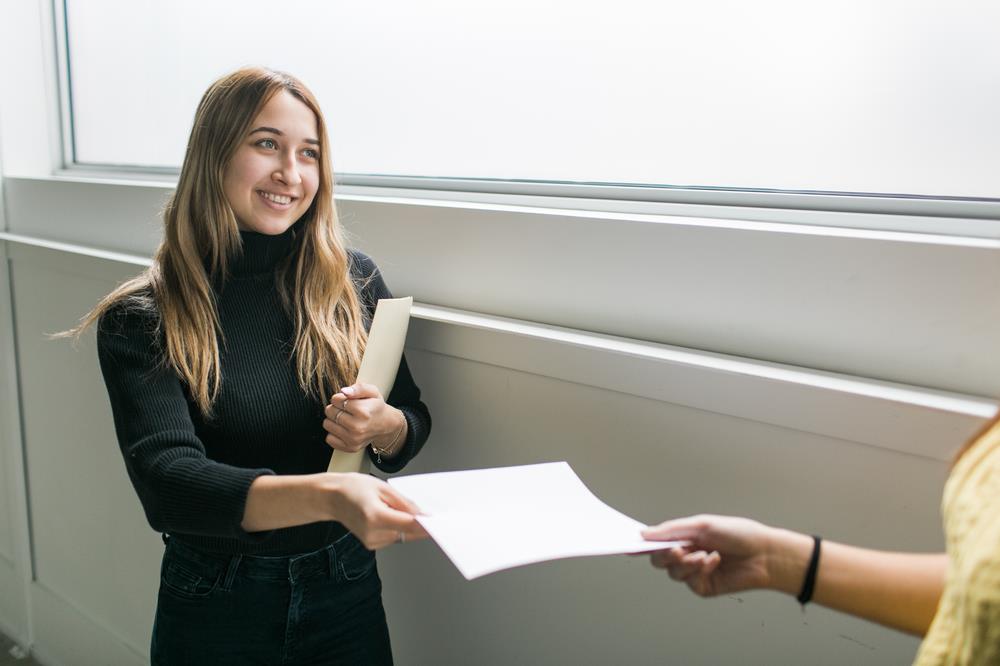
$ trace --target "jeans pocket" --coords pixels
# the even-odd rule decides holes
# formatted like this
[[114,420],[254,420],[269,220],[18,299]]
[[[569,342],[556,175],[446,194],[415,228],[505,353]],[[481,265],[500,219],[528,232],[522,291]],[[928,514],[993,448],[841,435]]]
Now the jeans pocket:
[[195,599],[208,597],[216,588],[221,578],[221,568],[180,556],[174,553],[168,547],[161,569],[161,587],[173,594],[182,598]]
[[342,577],[348,581],[356,581],[369,575],[375,570],[376,562],[374,552],[367,550],[355,536],[348,535],[342,539],[343,545],[339,542],[335,547],[338,563]]

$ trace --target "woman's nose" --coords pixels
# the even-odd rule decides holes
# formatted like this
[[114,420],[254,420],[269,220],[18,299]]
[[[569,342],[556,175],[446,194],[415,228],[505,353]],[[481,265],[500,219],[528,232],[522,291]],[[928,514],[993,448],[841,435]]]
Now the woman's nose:
[[272,175],[272,178],[286,185],[294,186],[299,184],[302,180],[294,156],[290,156],[283,159],[278,167]]

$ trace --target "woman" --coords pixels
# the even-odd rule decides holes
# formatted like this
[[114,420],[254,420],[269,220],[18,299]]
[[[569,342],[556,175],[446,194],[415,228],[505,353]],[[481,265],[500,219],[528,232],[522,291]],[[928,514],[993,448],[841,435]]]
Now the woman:
[[702,516],[669,521],[643,531],[647,539],[689,541],[688,545],[651,554],[652,565],[667,570],[673,579],[685,582],[697,595],[712,596],[750,589],[770,589],[796,595],[802,605],[811,601],[924,637],[915,664],[1000,664],[1000,417],[995,418],[965,445],[956,460],[944,490],[943,509],[947,553],[921,554],[883,552],[851,547],[767,526],[740,517]]
[[367,475],[325,473],[332,450],[358,451],[367,446],[373,463],[386,473],[399,470],[420,450],[430,431],[430,417],[403,359],[391,394],[384,398],[373,385],[350,385],[359,366],[375,304],[390,294],[371,259],[346,249],[334,209],[327,131],[316,99],[302,83],[287,74],[247,67],[212,83],[199,104],[176,191],[164,210],[165,236],[148,270],[106,296],[76,331],[98,322],[98,349],[126,467],[150,523],[166,541],[151,649],[152,662],[166,664],[391,663],[392,658],[373,551],[397,541],[425,537],[414,517],[417,508],[383,482]]

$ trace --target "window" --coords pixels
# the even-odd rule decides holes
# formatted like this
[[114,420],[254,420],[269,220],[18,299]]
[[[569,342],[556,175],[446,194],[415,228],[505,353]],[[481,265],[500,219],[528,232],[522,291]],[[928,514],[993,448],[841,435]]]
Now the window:
[[259,63],[294,72],[318,94],[332,131],[335,168],[339,173],[745,189],[871,193],[970,198],[1000,198],[1000,41],[995,40],[1000,4],[978,0],[897,0],[806,3],[790,0],[678,2],[620,1],[485,2],[384,0],[375,4],[293,0],[278,5],[264,1],[140,3],[132,0],[66,0],[74,163],[178,168],[197,101],[210,80],[245,63]]

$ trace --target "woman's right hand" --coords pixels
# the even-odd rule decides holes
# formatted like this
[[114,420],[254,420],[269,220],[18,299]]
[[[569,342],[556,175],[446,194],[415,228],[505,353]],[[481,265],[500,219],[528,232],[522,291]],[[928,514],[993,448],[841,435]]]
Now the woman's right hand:
[[667,571],[672,579],[683,582],[696,594],[706,597],[759,588],[779,589],[787,592],[800,583],[812,544],[810,537],[770,527],[746,518],[708,515],[701,515],[664,522],[644,530],[642,535],[649,540],[670,540],[687,541],[687,545],[654,552],[650,556],[653,566]]
[[331,473],[325,475],[324,496],[329,503],[328,508],[334,519],[340,522],[370,550],[376,550],[400,541],[409,541],[427,538],[427,533],[414,517],[420,512],[418,507],[385,482],[366,474],[350,473]]

